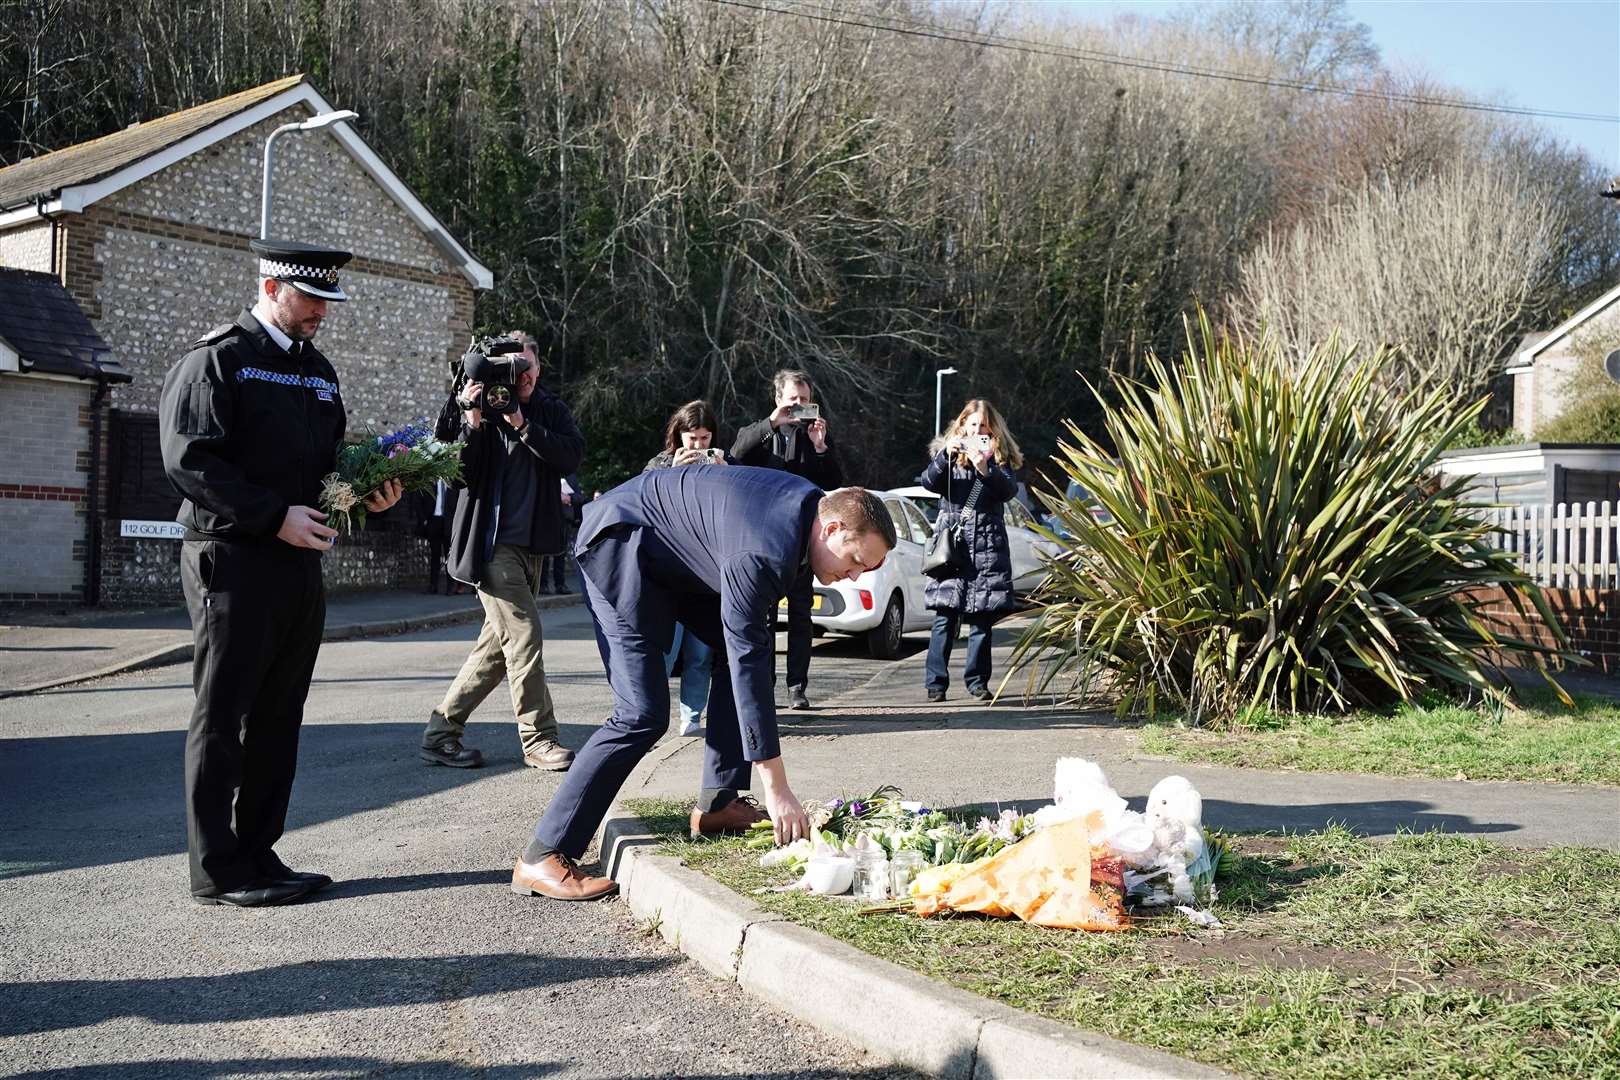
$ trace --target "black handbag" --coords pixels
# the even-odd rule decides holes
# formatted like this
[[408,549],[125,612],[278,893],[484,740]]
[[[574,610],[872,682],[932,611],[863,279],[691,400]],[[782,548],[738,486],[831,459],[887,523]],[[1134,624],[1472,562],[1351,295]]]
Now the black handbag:
[[[967,500],[962,506],[956,521],[949,527],[936,529],[925,548],[921,564],[921,573],[936,580],[952,577],[966,564],[966,555],[962,533],[967,515],[972,512],[982,487],[982,479],[975,476],[974,485]],[[947,495],[949,491],[950,480],[947,475]]]

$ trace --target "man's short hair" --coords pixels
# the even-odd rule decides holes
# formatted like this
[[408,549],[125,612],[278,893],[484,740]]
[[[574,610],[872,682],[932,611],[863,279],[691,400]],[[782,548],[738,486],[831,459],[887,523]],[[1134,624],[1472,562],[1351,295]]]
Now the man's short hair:
[[772,386],[773,400],[780,397],[784,389],[789,385],[804,384],[810,388],[812,397],[814,396],[814,384],[809,374],[803,370],[795,369],[780,369],[773,375]]
[[519,340],[524,346],[526,350],[533,351],[538,358],[540,354],[539,341],[535,335],[527,331],[521,330],[509,330],[506,336]]
[[818,518],[837,518],[847,528],[859,536],[874,532],[881,536],[889,550],[897,545],[897,531],[890,513],[882,499],[866,489],[858,487],[843,487],[825,494],[818,504]]

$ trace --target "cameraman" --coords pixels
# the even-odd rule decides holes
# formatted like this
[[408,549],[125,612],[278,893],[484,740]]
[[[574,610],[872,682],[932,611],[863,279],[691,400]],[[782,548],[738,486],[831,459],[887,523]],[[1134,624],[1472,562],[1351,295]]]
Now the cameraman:
[[[507,372],[511,386],[467,380],[440,417],[438,438],[463,440],[463,476],[453,512],[447,567],[450,577],[476,586],[485,615],[477,643],[423,732],[420,755],[428,763],[464,768],[482,765],[482,753],[461,744],[468,717],[505,676],[509,682],[525,764],[554,772],[569,768],[574,752],[562,746],[542,661],[543,636],[537,601],[543,557],[563,551],[565,522],[560,480],[579,466],[584,452],[584,439],[562,399],[539,386],[539,360],[532,335],[516,334],[524,351],[492,357],[519,370]],[[485,394],[500,396],[494,389],[511,391],[512,403],[506,412],[485,406]]]
[[[740,429],[730,454],[738,464],[784,470],[808,480],[827,492],[843,486],[842,469],[828,436],[826,420],[818,415],[813,419],[803,419],[806,406],[814,406],[813,385],[807,372],[786,368],[773,375],[774,411],[765,419]],[[813,601],[813,582],[806,567],[787,593],[788,609],[787,683],[791,709],[808,709],[807,687],[812,631],[810,614]]]

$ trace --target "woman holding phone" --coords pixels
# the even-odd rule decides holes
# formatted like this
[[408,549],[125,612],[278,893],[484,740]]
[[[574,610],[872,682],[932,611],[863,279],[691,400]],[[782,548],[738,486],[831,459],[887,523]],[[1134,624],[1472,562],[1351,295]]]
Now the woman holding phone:
[[949,663],[959,624],[967,622],[969,631],[963,681],[973,698],[990,700],[991,628],[998,619],[1016,608],[1010,546],[1004,519],[1004,504],[1017,495],[1015,470],[1023,466],[1021,451],[998,410],[986,399],[972,399],[931,446],[932,458],[915,483],[942,496],[934,530],[957,529],[959,561],[929,582],[925,590],[926,604],[935,614],[926,666],[925,687],[930,702],[944,701],[949,683]]
[[[662,468],[731,463],[725,452],[711,445],[718,427],[713,409],[703,400],[694,400],[677,409],[666,424],[664,449],[649,460],[643,471],[648,472]],[[673,643],[665,658],[666,674],[672,673],[677,658],[684,656],[679,696],[681,716],[680,735],[697,735],[702,730],[702,714],[708,699],[713,651],[694,635],[686,633],[683,626],[677,622]]]

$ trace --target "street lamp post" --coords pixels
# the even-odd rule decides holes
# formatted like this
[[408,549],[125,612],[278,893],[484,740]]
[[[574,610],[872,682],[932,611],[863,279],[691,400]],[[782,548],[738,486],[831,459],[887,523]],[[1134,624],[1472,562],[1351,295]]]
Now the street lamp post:
[[942,418],[941,414],[942,396],[942,381],[945,376],[958,373],[954,366],[936,370],[935,434],[942,433]]
[[274,130],[267,138],[264,152],[261,209],[261,222],[260,239],[269,239],[270,213],[272,184],[271,180],[273,145],[276,138],[286,132],[315,130],[337,122],[358,119],[358,113],[348,110],[341,110],[317,115],[301,122],[283,125]]

